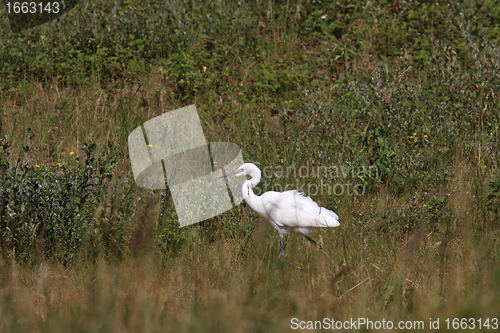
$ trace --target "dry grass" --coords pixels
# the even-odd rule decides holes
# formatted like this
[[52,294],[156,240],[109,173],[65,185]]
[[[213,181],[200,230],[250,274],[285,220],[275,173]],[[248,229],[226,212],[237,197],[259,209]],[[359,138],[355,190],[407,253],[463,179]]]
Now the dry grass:
[[[289,238],[286,261],[277,261],[278,237],[272,228],[259,226],[253,234],[244,237],[204,237],[203,228],[193,227],[189,243],[179,251],[157,252],[153,244],[158,225],[160,195],[134,189],[134,211],[129,248],[120,260],[107,253],[99,252],[97,259],[82,259],[66,266],[42,259],[28,265],[18,263],[13,257],[0,261],[0,330],[7,332],[25,331],[38,332],[94,331],[147,332],[185,331],[220,332],[290,331],[292,318],[307,320],[366,318],[373,320],[422,320],[428,325],[429,318],[491,318],[500,316],[500,294],[498,260],[498,230],[478,198],[485,193],[478,180],[494,178],[494,171],[484,169],[477,159],[463,159],[464,152],[458,148],[448,185],[399,196],[383,184],[376,193],[359,197],[342,196],[336,202],[342,225],[336,230],[320,230],[313,235],[320,240],[336,262],[335,267],[299,236]],[[19,138],[29,126],[42,135],[34,139],[36,161],[59,161],[90,131],[103,145],[123,140],[132,127],[169,106],[168,96],[160,94],[155,108],[141,109],[140,96],[136,94],[125,103],[122,95],[109,96],[96,85],[85,92],[71,89],[42,88],[36,85],[29,87],[42,100],[38,105],[33,100],[23,101],[21,114],[12,99],[4,102],[4,130]],[[97,207],[94,219],[98,220],[107,207],[120,206],[119,199],[127,190],[120,189],[123,179],[115,177],[108,190],[119,195]],[[241,224],[256,224],[256,216],[246,207],[233,213]],[[115,171],[123,177],[128,169],[127,153],[119,150],[119,163]],[[438,212],[428,207],[431,198],[446,198]],[[210,132],[227,135],[224,124],[211,123]],[[106,110],[116,110],[113,116],[101,117]],[[63,100],[66,107],[51,113]],[[20,139],[12,145],[22,145]],[[33,117],[21,118],[30,113]]]
[[[67,55],[58,49],[59,37],[48,28],[51,44],[38,37],[36,30],[26,35],[37,48],[26,48],[32,63],[23,62],[21,50],[13,50],[9,59],[18,61],[5,70],[13,77],[1,82],[11,90],[0,96],[0,140],[7,133],[9,148],[2,151],[0,166],[12,174],[30,175],[35,164],[52,171],[74,172],[77,186],[79,168],[58,169],[57,163],[76,164],[75,155],[91,135],[99,157],[118,156],[112,179],[86,212],[81,211],[90,227],[74,257],[45,254],[42,241],[32,247],[1,238],[0,269],[0,332],[290,332],[292,318],[311,322],[322,318],[423,321],[428,332],[430,318],[441,319],[442,330],[445,318],[500,318],[500,248],[498,217],[487,210],[487,183],[499,179],[498,130],[498,48],[485,37],[494,36],[496,27],[472,33],[458,27],[466,18],[438,2],[430,6],[416,2],[402,2],[402,7],[374,2],[345,6],[337,2],[300,1],[290,6],[270,1],[261,12],[229,2],[220,2],[220,11],[189,2],[168,1],[173,17],[153,16],[157,2],[145,5],[134,2],[130,12],[151,8],[151,25],[170,24],[167,32],[151,30],[151,47],[160,47],[137,53],[138,28],[133,14],[114,17],[113,30],[101,29],[97,11],[78,16],[89,28],[82,40],[68,27],[69,40],[83,41],[85,50],[73,49]],[[207,142],[225,141],[239,144],[246,161],[258,162],[263,166],[376,166],[381,177],[365,180],[354,177],[325,179],[329,184],[355,182],[366,184],[367,192],[360,196],[318,194],[313,199],[341,215],[341,226],[334,230],[318,230],[313,235],[333,257],[334,265],[300,236],[289,237],[285,260],[276,260],[279,249],[276,230],[257,223],[257,216],[245,205],[196,226],[177,229],[172,200],[164,193],[139,189],[133,182],[126,143],[129,132],[154,116],[196,102]],[[22,221],[0,206],[1,227],[30,225],[30,217],[51,209],[37,206]],[[487,6],[463,5],[469,18],[479,17],[475,27],[494,20],[485,14],[494,4]],[[318,176],[262,179],[271,185],[319,183]],[[63,83],[55,79],[64,68],[93,63],[91,71],[75,70]],[[228,28],[225,8],[236,9],[234,27],[241,27],[241,37]],[[94,30],[99,32],[110,57],[85,53],[87,42],[97,51],[104,52]],[[10,193],[10,210],[20,212],[24,199]],[[24,184],[9,184],[28,193],[40,180],[34,177]],[[184,15],[198,17],[200,25],[184,25]],[[62,55],[40,62],[46,48]],[[59,59],[62,67],[46,74],[43,70],[53,67],[50,59]],[[114,64],[116,52],[123,52],[123,66]],[[28,70],[25,81],[16,71],[18,67]],[[21,38],[12,48],[28,47]],[[73,51],[89,57],[80,63]],[[29,70],[34,63],[44,74]],[[25,137],[29,127],[35,137]]]
[[[373,320],[423,320],[427,324],[429,318],[473,317],[478,318],[499,317],[499,298],[498,269],[491,258],[498,256],[496,232],[477,233],[472,229],[478,219],[471,216],[473,205],[465,190],[471,187],[470,183],[457,175],[451,199],[445,208],[450,215],[437,226],[423,224],[407,236],[373,231],[364,231],[352,223],[349,212],[339,209],[343,217],[342,227],[334,232],[325,230],[317,234],[336,262],[335,267],[300,237],[292,236],[288,242],[286,261],[276,261],[278,235],[269,227],[254,234],[250,248],[243,253],[240,241],[223,239],[211,243],[199,238],[176,256],[150,251],[115,263],[105,259],[62,267],[43,260],[32,267],[5,260],[0,263],[0,307],[2,315],[0,330],[7,332],[22,331],[41,332],[90,331],[151,332],[177,331],[228,332],[289,331],[292,317],[307,320],[366,318]],[[380,207],[397,205],[399,199],[380,194]],[[455,174],[471,172],[466,167],[458,166]],[[290,263],[301,266],[300,270]]]

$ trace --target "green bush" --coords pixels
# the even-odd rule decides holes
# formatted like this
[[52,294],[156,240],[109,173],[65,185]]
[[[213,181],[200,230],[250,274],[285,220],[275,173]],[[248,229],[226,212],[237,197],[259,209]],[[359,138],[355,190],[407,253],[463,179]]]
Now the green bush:
[[0,178],[0,248],[2,252],[10,254],[22,261],[30,261],[34,252],[39,256],[45,256],[63,261],[71,260],[80,249],[84,240],[93,226],[92,218],[95,208],[103,198],[106,181],[112,177],[112,169],[115,162],[114,156],[105,160],[96,156],[97,144],[90,141],[81,149],[82,156],[76,157],[73,165],[57,163],[49,166],[32,165],[29,160],[30,146],[24,148],[25,158],[15,162],[9,161],[9,143],[4,137],[1,142],[0,158],[2,171]]

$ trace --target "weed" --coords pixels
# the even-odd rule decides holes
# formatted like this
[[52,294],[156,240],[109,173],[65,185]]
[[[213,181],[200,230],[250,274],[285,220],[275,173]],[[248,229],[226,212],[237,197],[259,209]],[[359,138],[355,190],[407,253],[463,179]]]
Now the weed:
[[[292,318],[307,320],[365,318],[396,321],[456,318],[498,318],[500,286],[498,227],[500,142],[499,137],[499,13],[497,1],[440,2],[404,1],[144,1],[111,2],[88,0],[53,22],[14,35],[4,21],[0,22],[0,324],[1,331],[252,331],[283,331],[290,328]],[[290,237],[284,261],[275,261],[277,237],[245,204],[198,225],[178,229],[174,204],[168,192],[139,189],[134,183],[126,143],[129,132],[150,118],[189,103],[196,103],[208,142],[231,141],[241,146],[244,159],[269,168],[257,190],[301,188],[323,206],[333,209],[342,217],[340,229],[314,231],[336,263],[333,267],[299,237]],[[355,185],[365,190],[359,194],[331,189],[351,189]]]

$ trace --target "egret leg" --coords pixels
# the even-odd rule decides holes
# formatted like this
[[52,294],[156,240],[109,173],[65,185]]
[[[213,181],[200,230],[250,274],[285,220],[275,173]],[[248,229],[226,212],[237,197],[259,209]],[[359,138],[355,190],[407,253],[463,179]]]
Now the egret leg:
[[279,234],[280,240],[280,253],[278,257],[279,258],[283,256],[284,254],[284,234],[279,233],[281,234]]
[[[279,233],[280,239],[280,253],[278,257],[278,259],[282,259],[281,258],[284,254],[284,246],[285,248],[284,239],[284,234]],[[291,265],[300,270],[302,270],[303,269],[299,266],[293,263],[289,262],[285,260],[285,262]]]
[[334,263],[334,262],[328,254],[323,248],[322,245],[318,244],[313,239],[306,235],[303,235],[303,236],[317,247],[332,263],[333,265]]

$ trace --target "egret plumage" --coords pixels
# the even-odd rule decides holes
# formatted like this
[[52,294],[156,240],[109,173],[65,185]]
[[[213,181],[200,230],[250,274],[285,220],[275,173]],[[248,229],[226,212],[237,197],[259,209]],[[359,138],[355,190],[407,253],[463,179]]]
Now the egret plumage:
[[335,227],[339,226],[339,216],[332,211],[320,206],[309,197],[305,196],[296,190],[291,190],[282,192],[270,191],[258,196],[254,193],[253,188],[261,181],[261,171],[257,166],[251,163],[246,163],[223,177],[238,176],[250,176],[250,179],[246,180],[242,187],[242,191],[243,197],[247,204],[258,214],[267,221],[278,231],[280,239],[280,258],[284,253],[284,237],[287,233],[292,232],[301,234],[316,246],[331,260],[328,254],[314,240],[310,238],[313,228],[326,227]]

